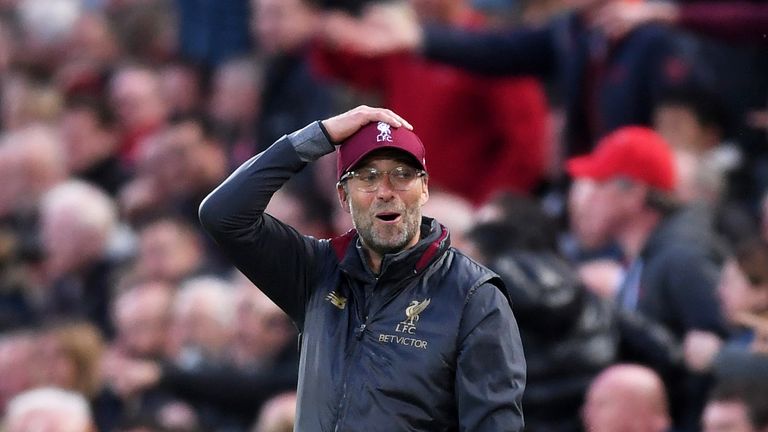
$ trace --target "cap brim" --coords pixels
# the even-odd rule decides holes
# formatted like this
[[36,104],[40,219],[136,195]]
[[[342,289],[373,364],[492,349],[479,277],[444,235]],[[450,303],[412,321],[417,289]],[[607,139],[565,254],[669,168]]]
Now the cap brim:
[[569,159],[566,163],[566,170],[571,177],[582,177],[598,179],[605,177],[605,174],[595,159],[589,156],[580,156]]
[[362,162],[372,154],[381,150],[395,150],[403,154],[403,159],[409,161],[421,169],[427,170],[424,166],[413,154],[406,150],[401,147],[393,145],[382,145],[372,149],[364,153],[355,159],[344,172],[342,175],[347,172],[353,170],[358,167],[361,162]]

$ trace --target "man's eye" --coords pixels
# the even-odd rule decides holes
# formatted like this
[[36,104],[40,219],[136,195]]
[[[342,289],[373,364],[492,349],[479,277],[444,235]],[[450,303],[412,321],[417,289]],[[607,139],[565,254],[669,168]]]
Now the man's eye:
[[378,177],[378,172],[374,171],[363,171],[365,172],[360,172],[358,176],[359,180],[363,181],[364,182],[375,182]]
[[400,168],[401,169],[396,169],[389,175],[392,175],[399,179],[406,180],[410,180],[414,178],[415,174],[415,172],[411,170]]

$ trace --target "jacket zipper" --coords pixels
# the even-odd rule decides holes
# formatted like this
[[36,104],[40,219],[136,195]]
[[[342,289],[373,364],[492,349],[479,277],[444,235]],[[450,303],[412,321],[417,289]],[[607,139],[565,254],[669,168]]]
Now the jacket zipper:
[[[363,314],[360,310],[361,306],[359,301],[355,301],[355,314],[359,322],[363,323],[356,327],[353,331],[355,337],[352,342],[354,345],[348,359],[348,363],[344,370],[343,377],[342,394],[337,409],[337,414],[334,428],[334,432],[339,432],[347,405],[347,391],[349,375],[349,371],[354,363],[350,360],[356,358],[359,348],[367,323],[368,316],[366,315],[363,319]],[[365,295],[363,295],[363,302],[365,302]],[[378,278],[375,279],[378,283]],[[377,288],[374,285],[374,290]]]

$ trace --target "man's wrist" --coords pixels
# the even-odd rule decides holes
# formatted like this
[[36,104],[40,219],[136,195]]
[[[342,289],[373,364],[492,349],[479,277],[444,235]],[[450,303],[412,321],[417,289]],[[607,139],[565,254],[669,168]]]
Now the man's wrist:
[[329,153],[333,152],[335,148],[329,137],[329,135],[320,121],[315,121],[304,128],[288,135],[288,140],[293,146],[300,158],[302,162],[312,162]]
[[339,143],[335,143],[332,139],[325,126],[322,121],[318,121],[319,126],[324,135],[328,142],[335,146]]

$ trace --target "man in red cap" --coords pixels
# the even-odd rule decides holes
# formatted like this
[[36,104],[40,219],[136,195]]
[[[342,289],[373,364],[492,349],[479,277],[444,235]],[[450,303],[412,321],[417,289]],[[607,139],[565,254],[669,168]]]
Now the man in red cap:
[[[716,286],[723,257],[721,246],[713,229],[711,215],[701,208],[679,206],[674,196],[676,177],[674,154],[662,137],[648,127],[628,126],[619,129],[603,138],[591,154],[570,159],[566,167],[573,179],[570,201],[570,213],[572,228],[576,236],[588,242],[600,239],[618,244],[627,262],[622,280],[613,295],[618,306],[627,310],[635,311],[667,327],[684,345],[689,369],[695,369],[696,359],[726,332],[716,293]],[[703,380],[688,379],[673,388],[673,399],[678,403],[677,422],[681,425],[697,425],[707,388]]]
[[[521,402],[526,372],[521,342],[507,292],[499,277],[451,247],[447,228],[420,213],[429,196],[425,148],[408,123],[390,110],[362,106],[337,116],[310,125],[277,141],[269,149],[249,160],[203,201],[200,210],[201,222],[238,268],[292,318],[302,334],[296,431],[434,431],[438,430],[523,431]],[[339,238],[322,241],[305,235],[263,212],[273,193],[308,163],[335,150],[338,143],[338,197],[343,208],[351,214],[355,228]]]

